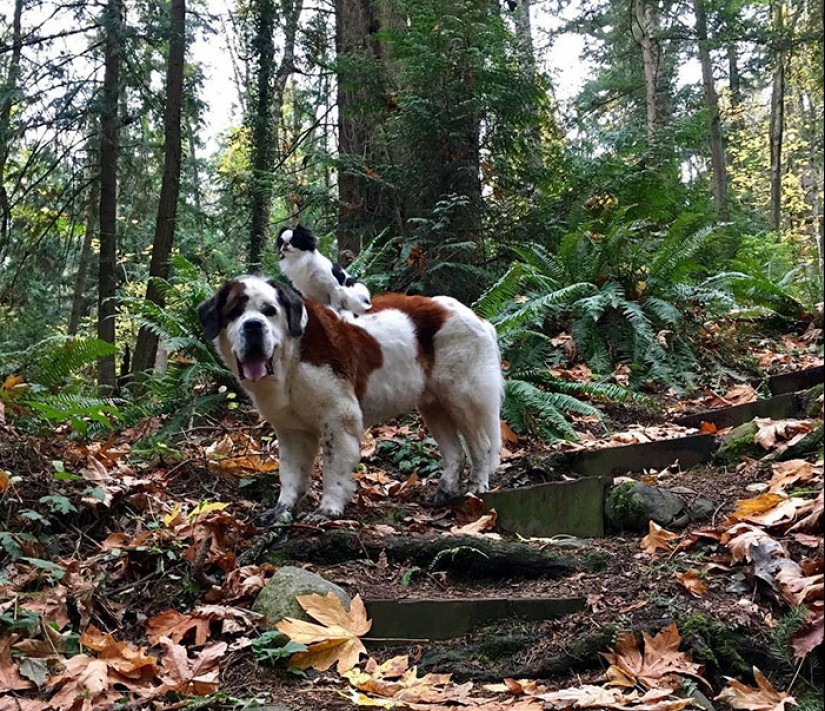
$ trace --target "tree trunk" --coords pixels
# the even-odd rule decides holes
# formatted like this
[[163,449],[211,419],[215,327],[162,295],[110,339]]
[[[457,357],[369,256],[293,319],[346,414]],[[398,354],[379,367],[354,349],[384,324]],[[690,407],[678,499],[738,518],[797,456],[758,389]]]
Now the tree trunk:
[[694,9],[696,17],[696,29],[698,45],[698,55],[700,61],[711,153],[712,179],[712,190],[717,212],[717,218],[721,221],[727,221],[729,217],[727,198],[727,169],[717,92],[714,85],[712,61],[708,45],[708,36],[705,0],[694,0]]
[[273,84],[275,59],[274,34],[277,11],[273,0],[256,0],[256,24],[253,51],[257,65],[255,102],[251,119],[252,136],[251,159],[252,164],[251,227],[247,259],[248,270],[253,273],[260,270],[262,253],[268,239],[272,189],[272,171],[276,149],[272,112]]
[[733,125],[736,130],[740,130],[744,125],[742,113],[742,104],[743,100],[741,84],[741,75],[739,67],[739,54],[735,42],[730,42],[727,46],[727,52],[729,76],[729,86],[731,106],[731,120]]
[[652,146],[656,143],[660,129],[670,123],[671,113],[669,82],[666,74],[663,54],[659,38],[660,32],[659,12],[655,0],[634,0],[634,35],[641,48],[645,83],[645,90],[648,144]]
[[[518,4],[514,11],[514,18],[519,54],[520,69],[523,74],[534,79],[536,75],[536,69],[531,20],[531,0],[519,0]],[[541,119],[538,106],[531,99],[529,108],[532,115],[532,120],[528,128],[528,140],[531,148],[528,158],[531,168],[538,173],[544,168],[541,147]]]
[[11,214],[8,194],[5,185],[5,171],[12,139],[11,118],[11,110],[16,98],[19,80],[22,49],[22,16],[23,0],[15,0],[11,43],[12,49],[5,81],[0,91],[0,252],[6,247],[11,219]]
[[67,328],[67,334],[73,337],[77,332],[82,312],[84,300],[86,278],[93,251],[92,242],[97,224],[100,195],[100,179],[97,168],[97,157],[93,157],[93,152],[88,150],[88,172],[91,173],[93,168],[95,174],[90,176],[89,192],[86,207],[85,232],[79,256],[72,301],[72,306]]
[[782,157],[784,130],[785,90],[784,13],[783,3],[779,0],[774,0],[771,4],[771,10],[775,49],[769,136],[770,150],[770,223],[773,230],[780,231],[782,214]]
[[[162,307],[165,300],[157,280],[168,280],[169,272],[168,260],[173,245],[180,187],[182,142],[181,137],[181,121],[186,40],[185,35],[186,0],[170,0],[170,35],[166,82],[166,100],[164,116],[164,168],[154,236],[146,299]],[[157,334],[143,326],[139,332],[132,363],[132,372],[137,373],[152,368],[158,341]]]
[[[121,44],[122,32],[122,0],[109,0],[103,15],[106,33],[104,75],[101,116],[101,144],[100,148],[101,164],[99,217],[100,223],[99,236],[100,248],[98,302],[98,338],[109,343],[115,343],[116,292],[117,218],[117,184],[119,137],[119,112]],[[116,385],[115,356],[108,356],[98,360],[98,381],[102,394],[112,394]]]
[[361,61],[376,60],[381,57],[381,45],[371,37],[380,28],[380,19],[372,0],[335,0],[336,24],[336,53],[339,63],[337,96],[338,114],[338,150],[341,161],[338,173],[339,221],[337,238],[339,250],[357,253],[362,248],[362,243],[374,236],[376,215],[380,212],[381,198],[379,190],[367,171],[374,169],[374,134],[376,126],[375,117],[364,109],[365,90],[358,87],[358,79],[347,65]]

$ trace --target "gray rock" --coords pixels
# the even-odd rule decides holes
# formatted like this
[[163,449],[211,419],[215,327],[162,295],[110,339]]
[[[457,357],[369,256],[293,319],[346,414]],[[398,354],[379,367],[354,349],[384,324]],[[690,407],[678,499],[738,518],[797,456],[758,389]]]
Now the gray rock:
[[351,598],[341,587],[312,572],[292,566],[284,566],[279,568],[261,592],[252,607],[253,611],[264,614],[268,628],[274,628],[275,624],[286,617],[313,621],[296,601],[296,596],[314,593],[324,596],[331,592],[338,596],[345,609],[349,610]]
[[664,489],[639,482],[627,482],[612,488],[608,493],[605,510],[607,520],[614,529],[647,532],[650,520],[665,527],[678,518],[688,507],[686,501],[679,496]]

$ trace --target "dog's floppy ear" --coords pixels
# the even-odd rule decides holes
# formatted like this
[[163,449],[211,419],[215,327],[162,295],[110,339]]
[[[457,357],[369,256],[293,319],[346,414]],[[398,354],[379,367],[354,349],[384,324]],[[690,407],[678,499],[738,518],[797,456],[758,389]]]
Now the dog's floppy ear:
[[307,316],[303,301],[292,289],[278,282],[272,280],[268,283],[275,288],[278,294],[278,301],[284,307],[290,335],[295,338],[299,338],[303,335],[307,320]]
[[220,318],[220,313],[226,301],[228,291],[232,281],[226,281],[216,293],[211,298],[204,301],[198,305],[197,310],[198,317],[203,328],[205,337],[209,340],[214,340],[218,335],[221,327]]

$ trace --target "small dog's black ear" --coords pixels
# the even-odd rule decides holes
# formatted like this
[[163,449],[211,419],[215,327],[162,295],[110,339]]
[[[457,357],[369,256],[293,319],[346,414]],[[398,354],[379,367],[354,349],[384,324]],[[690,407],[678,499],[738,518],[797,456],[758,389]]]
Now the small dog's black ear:
[[278,291],[278,301],[284,308],[290,335],[294,338],[299,338],[303,335],[306,323],[305,307],[303,301],[293,290],[281,283],[272,280],[268,283]]
[[205,337],[209,340],[214,340],[219,334],[221,325],[220,320],[220,312],[224,305],[231,282],[227,281],[221,287],[212,297],[204,301],[198,305],[197,310],[198,317],[203,328]]
[[337,281],[341,286],[345,286],[348,275],[340,265],[336,263],[333,263],[332,268],[332,272]]

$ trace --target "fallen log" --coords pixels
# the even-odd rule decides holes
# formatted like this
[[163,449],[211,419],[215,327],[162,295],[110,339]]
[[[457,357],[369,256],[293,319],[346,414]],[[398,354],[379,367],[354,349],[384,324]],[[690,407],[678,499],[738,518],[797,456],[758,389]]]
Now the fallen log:
[[411,564],[432,571],[445,571],[470,577],[491,578],[519,577],[526,578],[560,578],[574,573],[578,566],[572,559],[523,543],[472,536],[450,536],[428,535],[412,537],[397,536],[387,537],[367,537],[352,531],[325,531],[318,534],[292,536],[284,539],[270,547],[267,557],[273,563],[280,564],[291,561],[310,562],[325,565],[335,565],[346,561],[367,558],[376,560],[383,551],[389,561]]

